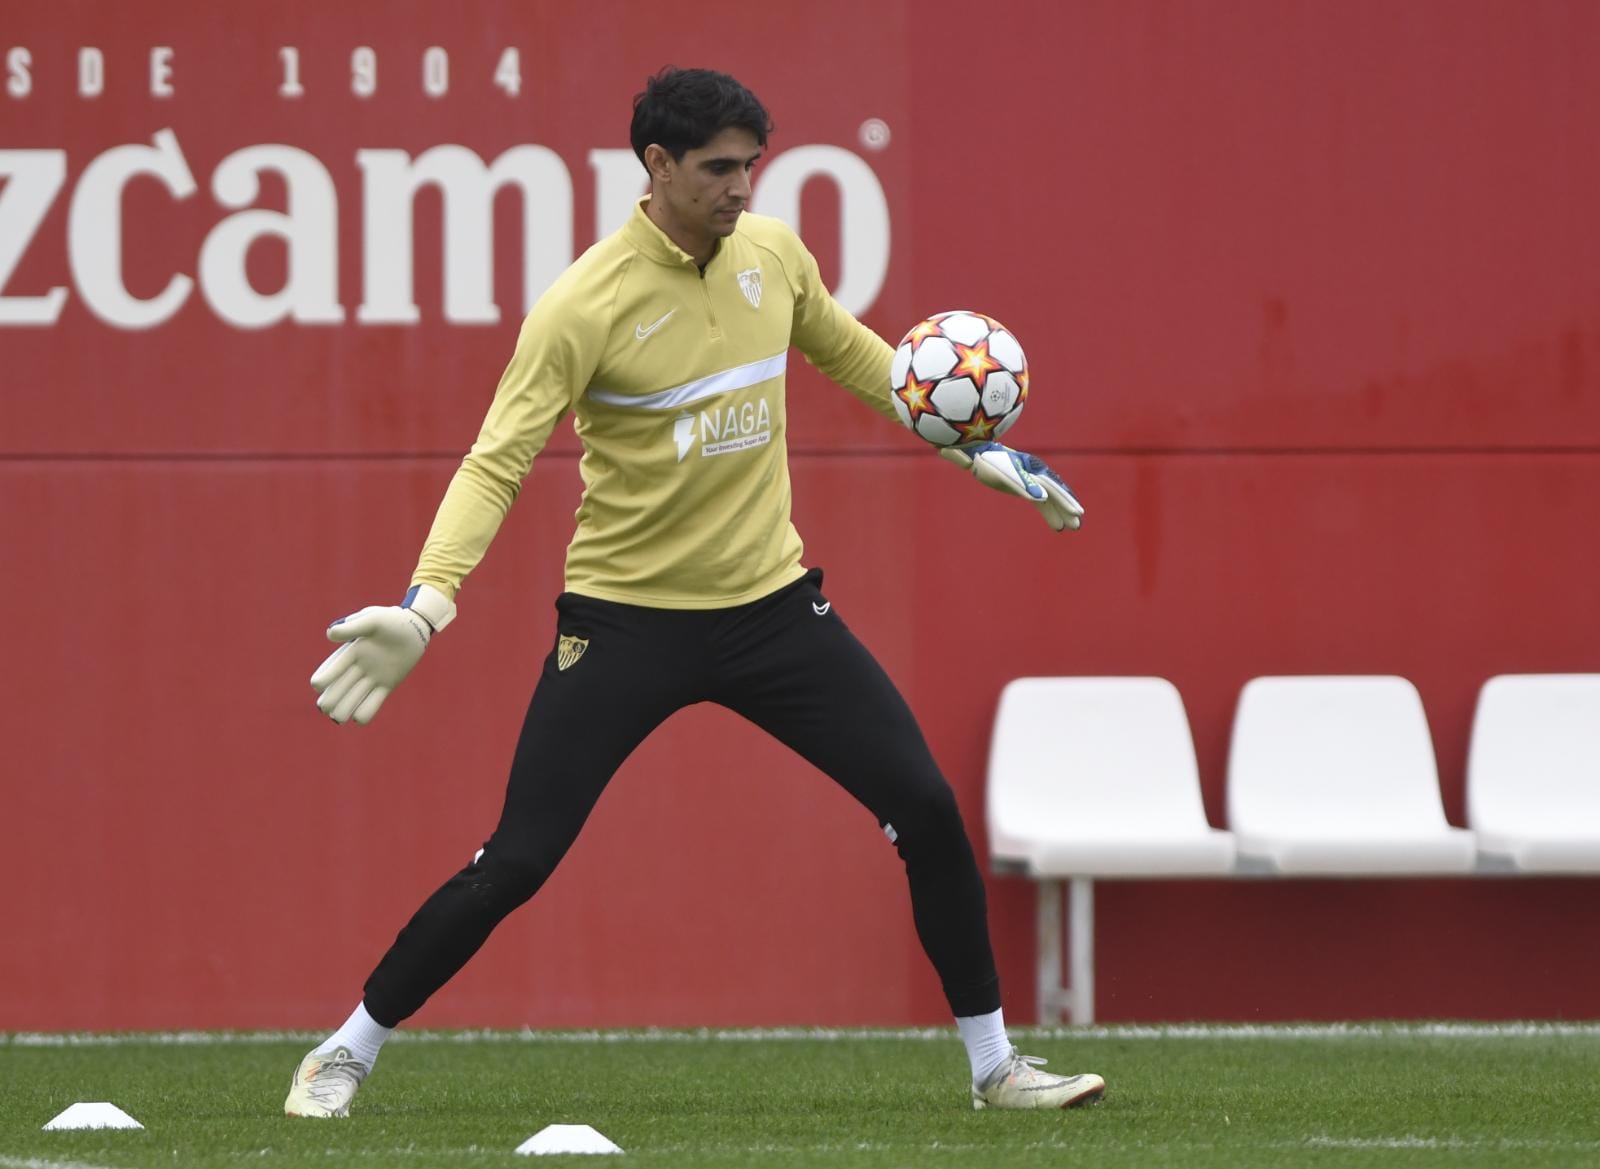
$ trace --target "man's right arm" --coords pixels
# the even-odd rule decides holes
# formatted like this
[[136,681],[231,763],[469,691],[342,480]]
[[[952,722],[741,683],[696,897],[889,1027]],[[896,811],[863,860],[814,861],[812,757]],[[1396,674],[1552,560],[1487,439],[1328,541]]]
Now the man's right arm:
[[369,723],[393,688],[412,670],[431,638],[455,617],[454,594],[488,549],[531,466],[553,428],[587,386],[597,364],[603,336],[564,296],[546,294],[524,321],[513,357],[505,370],[476,442],[454,475],[437,512],[408,593],[398,606],[372,606],[330,625],[328,638],[341,643],[310,678],[319,709],[337,722]]
[[546,296],[524,321],[515,352],[501,379],[477,439],[455,473],[436,514],[411,582],[413,586],[427,584],[453,599],[462,582],[482,558],[518,494],[531,465],[557,423],[586,388],[599,357],[599,343],[592,331],[552,304]]

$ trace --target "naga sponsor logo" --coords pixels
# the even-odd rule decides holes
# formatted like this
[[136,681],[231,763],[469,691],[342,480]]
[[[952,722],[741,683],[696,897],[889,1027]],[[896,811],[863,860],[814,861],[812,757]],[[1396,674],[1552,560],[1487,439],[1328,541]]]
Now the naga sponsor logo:
[[698,441],[702,458],[742,451],[765,445],[771,441],[771,414],[768,400],[764,397],[758,400],[711,408],[700,412],[697,416],[686,411],[674,418],[673,438],[679,463],[685,459]]
[[[435,190],[442,238],[442,318],[454,325],[492,325],[504,317],[494,295],[494,204],[500,191],[514,189],[521,201],[522,304],[503,307],[518,318],[574,259],[574,180],[566,161],[546,145],[518,144],[489,161],[464,145],[438,144],[415,155],[399,149],[354,148],[359,190],[341,189],[333,173],[348,173],[344,158],[333,171],[316,154],[289,144],[253,144],[224,155],[209,176],[209,202],[196,198],[202,188],[176,131],[167,127],[144,142],[116,145],[84,161],[61,149],[0,149],[0,326],[55,326],[73,291],[100,322],[123,330],[161,327],[198,292],[216,318],[241,329],[261,329],[289,322],[307,326],[416,325],[424,318],[413,287],[414,202],[423,189]],[[856,316],[870,308],[883,286],[890,258],[889,208],[878,177],[864,157],[839,146],[812,144],[777,153],[758,173],[751,208],[800,228],[801,191],[815,179],[829,180],[839,200],[840,246],[836,299]],[[647,180],[630,148],[588,151],[598,237],[625,223]],[[124,276],[124,237],[181,240],[163,196],[182,215],[207,220],[197,256],[172,250],[141,261],[132,281]],[[267,240],[285,255],[281,287],[265,290],[253,284],[246,262],[253,247]],[[62,200],[67,208],[65,236],[39,231]],[[359,209],[359,233],[341,232],[341,207],[354,199]],[[341,287],[341,269],[360,271],[359,293]],[[758,276],[741,283],[753,306],[760,303]],[[260,205],[264,186],[283,193],[280,204]],[[12,279],[28,256],[31,288]],[[139,185],[140,198],[124,200],[129,185]]]

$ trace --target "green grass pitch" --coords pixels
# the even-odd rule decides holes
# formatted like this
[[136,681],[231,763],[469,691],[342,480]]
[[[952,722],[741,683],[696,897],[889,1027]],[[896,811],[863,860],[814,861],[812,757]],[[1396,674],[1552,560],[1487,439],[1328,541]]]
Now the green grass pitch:
[[[1109,1082],[1101,1105],[1055,1113],[972,1112],[965,1096],[965,1058],[953,1032],[488,1034],[404,1033],[390,1044],[347,1121],[290,1120],[280,1114],[289,1076],[310,1036],[69,1037],[0,1035],[0,1169],[201,1169],[212,1166],[500,1167],[596,1163],[592,1158],[515,1156],[513,1148],[547,1123],[589,1123],[624,1148],[621,1164],[644,1167],[1040,1167],[1485,1166],[1600,1166],[1600,1025],[1290,1027],[1285,1029],[1107,1028],[1014,1033],[1024,1051],[1050,1057],[1052,1071],[1100,1071]],[[111,1100],[146,1125],[143,1132],[42,1132],[43,1123],[79,1100]]]

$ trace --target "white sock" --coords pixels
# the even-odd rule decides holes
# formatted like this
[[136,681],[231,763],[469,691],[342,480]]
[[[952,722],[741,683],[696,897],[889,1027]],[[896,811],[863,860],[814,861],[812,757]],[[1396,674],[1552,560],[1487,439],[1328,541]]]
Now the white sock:
[[1001,1008],[990,1013],[976,1016],[956,1017],[956,1023],[969,1056],[974,1084],[981,1084],[1002,1064],[1012,1051],[1012,1046],[1006,1033]]
[[314,1050],[319,1053],[329,1053],[339,1047],[344,1047],[359,1061],[367,1065],[369,1069],[374,1065],[381,1046],[394,1030],[379,1024],[369,1015],[363,1001],[340,1028]]

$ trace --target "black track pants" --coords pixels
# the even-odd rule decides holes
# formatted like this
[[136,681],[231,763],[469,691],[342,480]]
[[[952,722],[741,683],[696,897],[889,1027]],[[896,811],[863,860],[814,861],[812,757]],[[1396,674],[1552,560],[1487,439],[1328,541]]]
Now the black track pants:
[[[662,610],[602,601],[568,593],[558,598],[558,647],[547,657],[517,744],[501,819],[481,856],[433,894],[404,928],[365,985],[367,1011],[381,1024],[394,1026],[414,1012],[475,953],[498,923],[539,889],[568,850],[611,776],[638,744],[669,715],[688,705],[709,700],[730,708],[776,737],[833,779],[871,812],[891,836],[906,867],[916,928],[956,1016],[983,1014],[1000,1007],[998,982],[988,936],[984,887],[957,806],[907,706],[883,670],[847,628],[820,590],[821,572],[813,569],[805,577],[756,602],[715,611]],[[586,641],[581,656],[561,670],[560,638]]]

